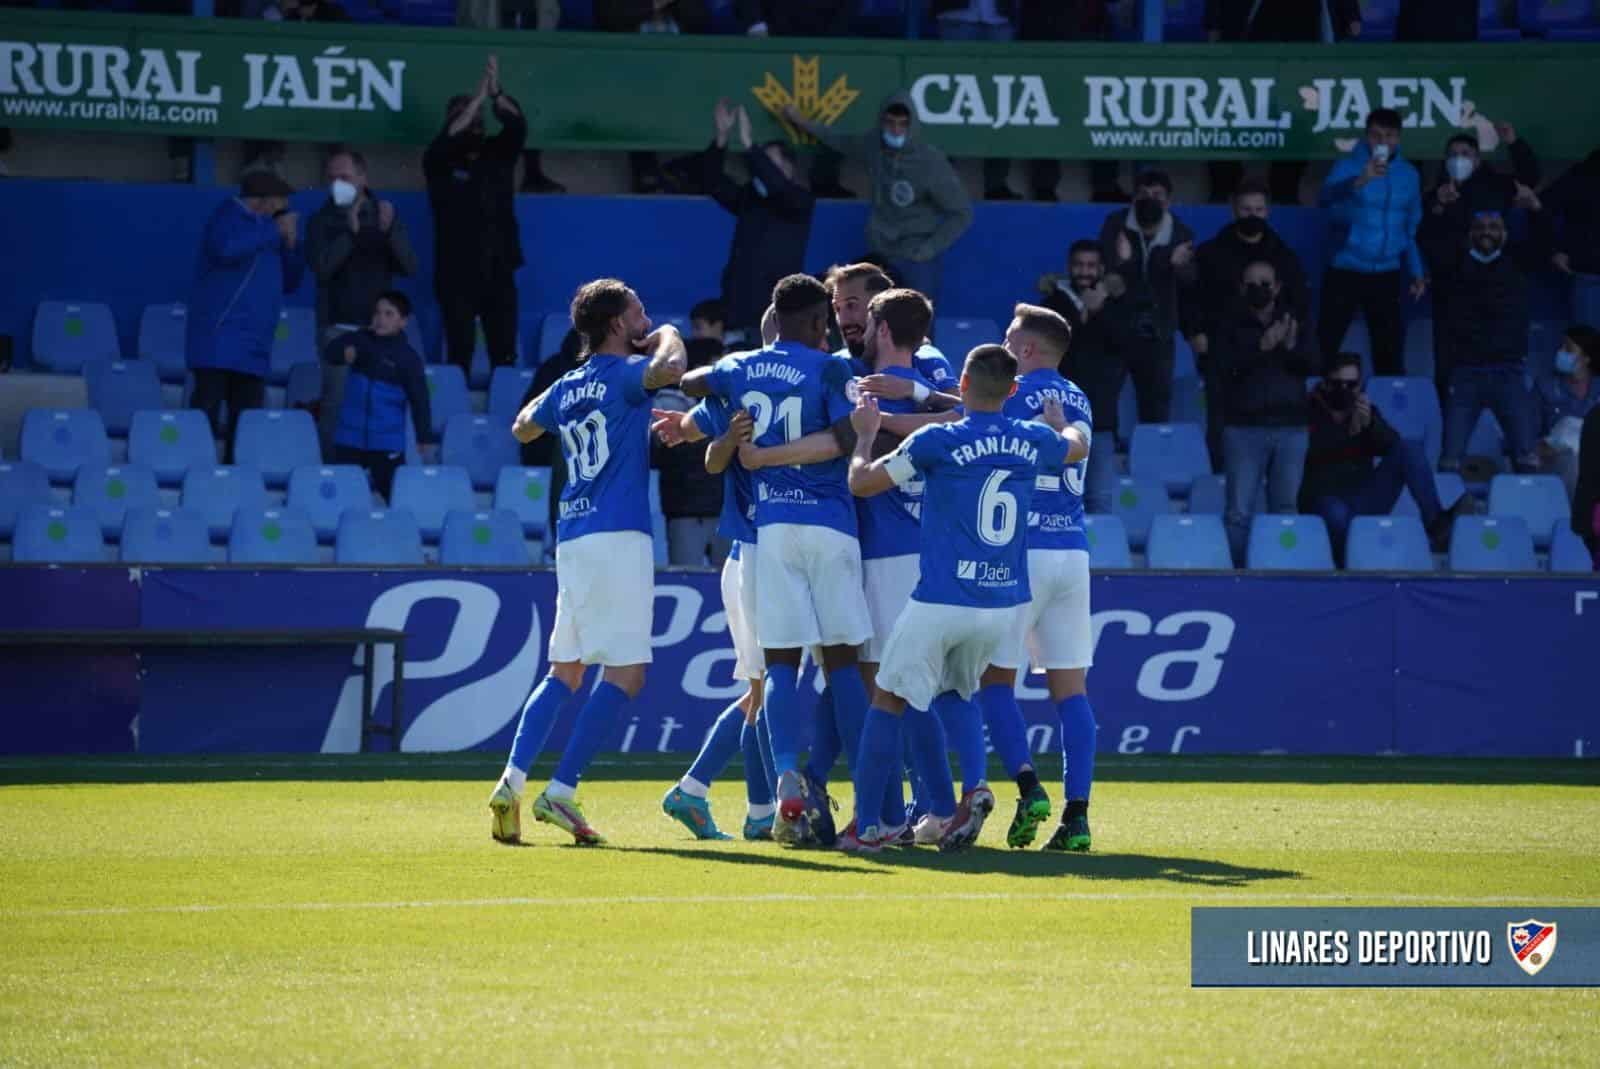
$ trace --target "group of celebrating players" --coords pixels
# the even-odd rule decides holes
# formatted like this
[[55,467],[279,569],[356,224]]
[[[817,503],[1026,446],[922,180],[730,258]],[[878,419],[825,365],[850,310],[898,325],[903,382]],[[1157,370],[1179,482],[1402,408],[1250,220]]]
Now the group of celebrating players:
[[[512,431],[521,442],[558,432],[569,477],[559,501],[556,558],[558,592],[547,674],[525,702],[506,768],[489,801],[495,840],[518,842],[526,774],[567,702],[581,701],[571,737],[532,812],[585,844],[605,843],[574,797],[581,775],[613,730],[620,708],[640,691],[650,657],[654,570],[647,486],[651,434],[672,447],[706,440],[706,469],[725,478],[720,532],[734,543],[721,583],[738,676],[749,689],[719,717],[690,770],[664,797],[662,809],[700,839],[724,839],[706,801],[710,785],[742,750],[749,807],[743,837],[869,853],[922,843],[956,851],[974,843],[992,809],[984,725],[1019,794],[1006,842],[1015,849],[1032,845],[1052,806],[1034,770],[1015,688],[1019,669],[1043,670],[1060,720],[1066,806],[1045,850],[1087,851],[1096,726],[1084,685],[1092,654],[1088,560],[1082,493],[1093,420],[1084,393],[1057,372],[1072,337],[1067,321],[1048,309],[1018,304],[1002,344],[982,344],[968,353],[958,378],[927,338],[933,309],[922,293],[897,287],[873,264],[835,267],[825,282],[795,274],[777,283],[762,327],[764,346],[686,373],[686,347],[673,326],[654,328],[633,290],[613,278],[587,283],[572,300],[572,323],[584,342],[585,361],[519,412]],[[854,817],[839,831],[826,783],[842,753],[854,784]],[[673,384],[700,403],[686,414],[652,409],[651,392]],[[805,656],[819,663],[827,683],[819,698],[800,689]],[[586,696],[576,697],[587,665],[602,665],[601,679]],[[846,348],[827,353],[830,305]],[[812,718],[812,746],[802,765],[799,744],[807,716]],[[962,782],[958,800],[947,755],[953,745]]]

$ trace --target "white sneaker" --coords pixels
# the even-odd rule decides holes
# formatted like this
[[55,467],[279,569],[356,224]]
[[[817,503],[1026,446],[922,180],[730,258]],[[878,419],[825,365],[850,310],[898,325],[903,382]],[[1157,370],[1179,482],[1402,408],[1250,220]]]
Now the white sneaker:
[[949,818],[938,818],[930,813],[923,816],[916,824],[914,830],[914,837],[916,845],[936,845],[942,840],[949,823]]
[[512,789],[508,781],[502,777],[491,796],[489,806],[492,815],[491,834],[496,841],[508,843],[520,843],[520,797]]

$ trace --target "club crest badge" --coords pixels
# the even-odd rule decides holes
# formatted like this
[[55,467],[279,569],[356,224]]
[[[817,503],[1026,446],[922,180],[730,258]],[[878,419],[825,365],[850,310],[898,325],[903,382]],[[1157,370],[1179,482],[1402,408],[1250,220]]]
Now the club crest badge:
[[1507,925],[1508,945],[1517,964],[1530,976],[1538,974],[1553,956],[1557,943],[1557,928],[1555,924],[1530,919],[1520,922],[1514,922]]

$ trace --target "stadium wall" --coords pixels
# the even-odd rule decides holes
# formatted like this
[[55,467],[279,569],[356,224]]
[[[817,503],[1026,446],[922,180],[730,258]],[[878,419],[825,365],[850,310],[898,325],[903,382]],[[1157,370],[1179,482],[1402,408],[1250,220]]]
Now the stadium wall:
[[[1600,719],[1583,666],[1600,639],[1600,586],[1591,579],[1328,577],[1140,574],[1095,577],[1095,668],[1090,677],[1101,752],[1132,754],[1391,754],[1476,757],[1589,757],[1600,747]],[[402,751],[504,750],[524,697],[545,669],[544,650],[555,604],[552,571],[207,570],[13,566],[0,569],[0,628],[179,628],[209,630],[363,626],[404,628],[408,637]],[[0,648],[0,753],[350,752],[360,745],[361,665],[347,650],[217,650],[41,654]],[[644,693],[624,713],[609,746],[618,751],[694,752],[719,712],[738,694],[716,576],[704,572],[660,572],[654,608],[655,658]],[[1021,692],[1035,751],[1056,749],[1055,716],[1040,688],[1025,680]],[[392,669],[379,652],[377,702],[385,718]],[[571,724],[561,722],[550,743],[560,746]]]

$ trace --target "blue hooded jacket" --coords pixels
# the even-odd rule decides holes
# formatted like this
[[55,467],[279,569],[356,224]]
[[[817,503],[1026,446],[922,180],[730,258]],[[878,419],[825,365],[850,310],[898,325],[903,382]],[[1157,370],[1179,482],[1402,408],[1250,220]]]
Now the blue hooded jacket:
[[273,219],[250,212],[238,198],[229,198],[216,208],[203,234],[187,319],[186,357],[189,369],[221,369],[266,377],[284,295],[299,286],[304,270],[304,257],[284,246]]
[[1371,155],[1370,145],[1363,141],[1333,165],[1324,183],[1319,200],[1334,227],[1332,267],[1368,274],[1396,271],[1404,267],[1413,279],[1426,276],[1416,236],[1422,217],[1421,175],[1413,165],[1398,153],[1390,158],[1387,176],[1373,180],[1358,190],[1355,186]]
[[427,382],[422,359],[409,344],[403,334],[383,337],[365,329],[334,338],[325,349],[325,358],[329,363],[342,364],[346,348],[355,349],[355,359],[349,365],[334,439],[336,445],[389,454],[403,453],[406,449],[405,416],[408,403],[420,437],[430,437],[431,413]]

